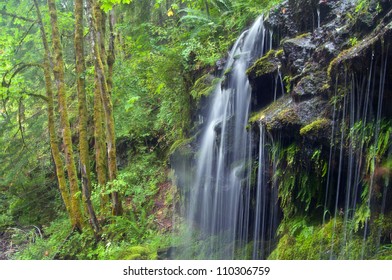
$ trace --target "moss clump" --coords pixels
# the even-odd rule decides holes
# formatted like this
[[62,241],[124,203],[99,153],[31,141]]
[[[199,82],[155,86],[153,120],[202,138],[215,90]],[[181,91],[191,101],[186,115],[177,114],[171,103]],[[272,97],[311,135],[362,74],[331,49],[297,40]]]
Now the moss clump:
[[347,49],[343,51],[336,57],[331,61],[327,69],[327,75],[330,80],[331,78],[331,76],[333,68],[340,64],[343,59],[344,61],[344,57],[348,55],[349,49],[347,51]]
[[149,248],[141,246],[134,246],[127,249],[129,250],[124,251],[120,251],[118,255],[116,257],[117,259],[132,260],[145,260],[156,259],[156,252],[151,252]]
[[330,120],[323,118],[319,119],[318,119],[309,124],[305,126],[300,129],[300,135],[303,136],[317,136],[320,132],[324,132],[329,126],[330,124]]
[[282,57],[283,55],[283,49],[280,49],[276,51],[275,56],[276,57]]
[[300,39],[305,38],[311,36],[311,33],[309,32],[305,33],[299,35],[294,38],[295,39]]
[[249,120],[249,124],[252,124],[256,122],[262,121],[266,123],[268,123],[273,118],[280,112],[284,110],[289,110],[289,104],[291,103],[292,99],[289,95],[285,95],[284,97],[279,99],[265,107],[259,111],[252,113]]
[[362,239],[360,235],[354,235],[348,240],[344,240],[344,228],[343,221],[340,217],[332,219],[323,225],[317,225],[308,221],[306,217],[296,217],[288,221],[284,221],[280,226],[279,231],[281,236],[276,248],[269,257],[269,259],[311,260],[336,259],[357,259],[361,257]]
[[265,117],[265,110],[262,110],[253,114],[252,115],[249,120],[249,123],[252,124],[261,120]]
[[197,80],[192,88],[191,93],[192,97],[197,100],[204,96],[208,96],[215,88],[218,83],[219,83],[220,79],[214,77],[210,74],[205,74]]
[[281,49],[279,50],[271,50],[265,55],[261,58],[256,61],[246,72],[247,75],[254,78],[260,77],[264,75],[276,72],[278,70],[279,66],[278,58],[283,55],[283,50]]
[[269,130],[273,129],[273,123],[278,123],[283,127],[299,125],[300,121],[299,117],[294,108],[287,108],[281,111],[273,118],[271,123],[267,123],[267,129]]

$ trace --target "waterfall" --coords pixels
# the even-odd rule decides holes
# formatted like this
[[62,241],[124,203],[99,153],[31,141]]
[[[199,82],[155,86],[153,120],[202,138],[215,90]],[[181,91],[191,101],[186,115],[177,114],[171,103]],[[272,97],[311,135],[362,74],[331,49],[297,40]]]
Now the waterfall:
[[188,227],[187,234],[187,244],[200,244],[198,248],[189,247],[184,249],[180,257],[185,258],[204,258],[231,259],[236,257],[243,248],[242,254],[247,254],[246,246],[250,239],[258,239],[254,243],[255,251],[263,236],[263,219],[256,222],[256,227],[251,228],[260,215],[253,213],[252,204],[256,203],[257,213],[265,206],[263,200],[265,196],[260,200],[254,201],[251,181],[255,179],[252,173],[253,168],[252,157],[255,143],[252,143],[252,133],[246,129],[249,115],[251,95],[251,88],[246,73],[248,67],[271,47],[272,32],[268,32],[264,26],[261,15],[250,28],[241,34],[230,52],[224,71],[224,75],[211,97],[208,115],[204,117],[204,121],[195,163],[193,180],[185,208]]
[[[174,258],[197,259],[243,259],[288,258],[352,259],[365,258],[387,249],[392,238],[389,227],[382,224],[389,222],[391,209],[387,202],[391,199],[390,185],[391,145],[392,130],[390,118],[391,112],[386,101],[390,96],[389,45],[383,43],[369,51],[368,60],[361,58],[362,67],[357,63],[337,65],[336,71],[328,83],[319,87],[321,93],[315,92],[307,74],[284,86],[287,76],[287,65],[277,66],[274,75],[264,76],[255,82],[257,94],[251,98],[251,88],[246,71],[258,59],[273,47],[272,41],[273,33],[264,27],[263,17],[259,17],[254,24],[239,37],[229,54],[221,79],[208,101],[207,107],[200,116],[199,128],[190,147],[189,167],[176,169],[176,173],[187,173],[177,183],[180,189],[182,212],[181,244],[177,248]],[[293,97],[299,89],[316,96],[298,98],[278,96],[293,85]],[[255,113],[250,125],[248,120],[251,109],[261,110]],[[326,69],[312,61],[312,67]],[[251,99],[257,104],[260,108],[251,107]],[[262,88],[270,82],[269,92]],[[340,55],[349,61],[355,57]]]
[[[347,91],[342,97],[340,113],[334,104],[333,112],[332,139],[339,139],[336,144],[331,143],[329,158],[324,213],[326,213],[327,205],[333,205],[333,226],[332,237],[328,251],[330,259],[341,258],[351,259],[359,256],[347,249],[347,244],[351,244],[357,240],[356,233],[362,231],[362,237],[360,257],[365,259],[366,251],[378,249],[381,241],[381,223],[385,209],[389,181],[376,183],[375,174],[377,168],[382,168],[381,157],[388,153],[390,129],[390,123],[383,119],[382,113],[387,62],[383,51],[376,61],[374,50],[369,60],[369,70],[358,73],[345,71],[343,86]],[[338,82],[336,78],[335,97],[338,91]],[[332,164],[335,160],[337,169],[333,170]],[[384,138],[385,142],[380,142],[380,136]],[[330,191],[336,192],[333,196]],[[323,216],[323,225],[326,220]],[[379,224],[375,223],[378,218]]]

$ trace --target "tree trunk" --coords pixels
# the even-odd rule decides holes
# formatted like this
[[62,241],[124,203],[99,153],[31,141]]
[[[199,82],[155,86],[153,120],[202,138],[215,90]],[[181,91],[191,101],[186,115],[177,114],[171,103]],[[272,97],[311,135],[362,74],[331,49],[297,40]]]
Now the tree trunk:
[[75,0],[75,38],[74,42],[75,46],[76,69],[77,83],[78,105],[79,119],[79,148],[81,169],[82,185],[83,199],[89,215],[90,222],[95,233],[98,233],[100,229],[91,201],[91,180],[90,171],[89,150],[87,130],[87,104],[85,88],[85,77],[84,79],[85,71],[84,46],[83,41],[83,0]]
[[71,205],[72,212],[74,216],[73,218],[74,226],[81,230],[83,227],[83,220],[80,202],[78,181],[74,158],[72,146],[71,130],[68,115],[66,92],[64,77],[64,64],[57,18],[57,12],[55,4],[55,0],[48,0],[48,7],[50,16],[53,46],[55,59],[55,64],[53,70],[57,86],[58,94],[58,99],[60,115],[60,124],[62,131],[63,144],[70,189]]
[[[106,129],[106,141],[108,161],[108,165],[109,181],[114,181],[117,177],[116,150],[115,142],[114,119],[113,115],[111,99],[106,78],[105,68],[104,64],[105,60],[101,59],[106,57],[104,45],[102,41],[103,36],[102,31],[102,13],[99,8],[98,3],[94,0],[88,0],[91,12],[91,33],[93,44],[93,52],[95,72],[97,76],[98,88],[100,92],[102,104],[104,109],[104,113]],[[111,193],[112,201],[112,213],[115,215],[122,215],[122,207],[118,192],[115,191]]]
[[114,32],[115,18],[114,11],[112,10],[110,11],[109,12],[109,33],[110,31],[109,38],[109,44],[107,60],[108,72],[107,76],[107,80],[108,90],[109,96],[111,96],[113,85],[113,70],[115,59],[115,36]]
[[59,189],[67,211],[69,214],[72,224],[76,224],[73,218],[70,199],[70,194],[68,190],[66,181],[65,177],[64,168],[59,149],[56,135],[55,126],[54,106],[52,85],[51,74],[51,58],[50,51],[46,35],[44,28],[40,11],[38,3],[38,0],[34,0],[34,3],[36,10],[38,22],[40,29],[42,41],[44,48],[45,54],[43,67],[45,82],[48,106],[47,110],[48,112],[48,125],[51,151],[55,165],[56,169],[56,174],[59,186]]

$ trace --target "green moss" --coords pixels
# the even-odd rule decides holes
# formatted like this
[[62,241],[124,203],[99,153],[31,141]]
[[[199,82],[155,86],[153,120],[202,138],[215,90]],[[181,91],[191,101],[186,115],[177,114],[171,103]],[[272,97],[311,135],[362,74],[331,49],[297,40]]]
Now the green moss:
[[305,33],[299,35],[294,38],[295,39],[300,39],[305,38],[311,35],[311,33],[309,32]]
[[325,92],[329,90],[330,88],[330,84],[326,82],[327,83],[324,83],[321,89],[322,92]]
[[328,78],[331,78],[332,70],[336,65],[340,64],[340,63],[343,59],[348,54],[350,49],[346,49],[339,53],[339,55],[332,60],[329,65],[327,69],[327,74]]
[[155,259],[156,257],[156,253],[151,251],[149,248],[142,246],[132,246],[125,250],[117,252],[119,253],[117,254],[113,254],[115,255],[115,259],[134,260],[146,260]]
[[279,57],[283,56],[283,49],[280,49],[276,51],[275,56],[275,57]]
[[259,121],[265,117],[265,113],[263,112],[266,110],[262,110],[258,112],[252,114],[249,120],[250,125],[251,124]]
[[278,67],[278,63],[277,58],[282,55],[283,51],[282,49],[278,50],[271,50],[261,58],[256,61],[246,72],[246,74],[252,77],[258,77],[277,71]]
[[210,74],[205,74],[197,80],[196,81],[193,86],[191,92],[192,97],[196,100],[200,100],[201,97],[206,96],[207,96],[213,91],[220,80],[219,78],[215,78]]
[[285,126],[294,125],[295,125],[301,122],[297,114],[293,108],[286,108],[279,112],[274,119],[275,122],[278,122]]
[[226,69],[223,75],[226,76],[230,74],[233,69],[234,68],[230,67]]
[[305,126],[300,129],[300,134],[301,136],[305,136],[312,135],[317,136],[317,134],[325,129],[329,126],[330,122],[330,120],[323,118],[319,119],[318,119],[309,124]]
[[327,223],[318,225],[311,222],[308,218],[299,216],[288,221],[284,221],[279,227],[280,239],[275,250],[270,254],[269,259],[279,259],[302,260],[307,259],[311,260],[334,259],[361,259],[363,240],[361,235],[354,235],[349,239],[345,239],[345,230],[343,220],[339,217],[335,219],[331,219]]
[[180,139],[174,142],[170,148],[169,150],[169,154],[172,154],[178,150],[181,150],[181,153],[184,154],[192,153],[188,146],[194,140],[196,136],[192,136],[194,137],[184,139]]
[[285,109],[289,101],[290,103],[291,99],[292,98],[288,95],[284,96],[286,97],[281,98],[264,108],[257,112],[252,113],[249,120],[249,124],[252,124],[259,121],[264,119],[265,118],[272,118],[270,117]]
[[286,75],[285,77],[284,75],[283,81],[285,85],[285,88],[287,93],[291,92],[291,82],[292,78],[291,77]]

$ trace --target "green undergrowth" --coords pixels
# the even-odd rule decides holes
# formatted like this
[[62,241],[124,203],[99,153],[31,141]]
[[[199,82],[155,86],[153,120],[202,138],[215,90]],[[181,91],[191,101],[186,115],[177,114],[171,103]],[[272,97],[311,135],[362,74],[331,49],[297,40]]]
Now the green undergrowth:
[[[83,232],[73,231],[69,224],[69,220],[64,216],[55,220],[41,229],[41,234],[38,234],[35,228],[30,228],[26,230],[13,231],[11,238],[12,242],[19,240],[20,245],[19,250],[12,258],[17,259],[131,259],[157,259],[157,249],[169,246],[170,242],[170,235],[157,227],[155,201],[161,185],[166,179],[164,164],[154,153],[139,150],[137,154],[134,154],[131,162],[119,172],[118,178],[106,186],[94,186],[92,194],[93,204],[101,224],[101,231],[97,237],[89,228],[85,228]],[[119,191],[123,196],[124,215],[120,216],[113,216],[107,212],[109,210],[100,208],[100,201],[101,195],[109,195],[114,191]]]
[[366,239],[364,239],[363,229],[363,225],[358,227],[359,221],[357,217],[345,221],[343,217],[339,216],[326,220],[324,224],[318,223],[313,219],[303,216],[296,216],[291,219],[283,221],[278,228],[278,233],[279,241],[274,251],[270,254],[269,259],[312,260],[318,260],[337,259],[341,260],[352,259],[391,259],[392,248],[391,241],[380,239],[380,233],[391,230],[391,222],[390,217],[380,217],[374,221],[374,229],[372,229]]
[[[117,219],[115,226],[104,227],[100,238],[96,239],[93,233],[87,230],[81,233],[72,230],[67,219],[63,218],[55,221],[49,226],[44,228],[42,237],[38,236],[27,245],[13,256],[14,259],[24,260],[35,259],[57,259],[110,260],[126,259],[124,260],[141,259],[147,260],[157,258],[157,251],[160,247],[169,245],[170,237],[153,232],[147,232],[144,236],[145,241],[141,243],[139,240],[120,238],[128,229],[129,224],[124,220],[121,221]],[[110,240],[107,236],[118,236],[118,240]],[[20,233],[18,238],[26,238],[26,236]]]

